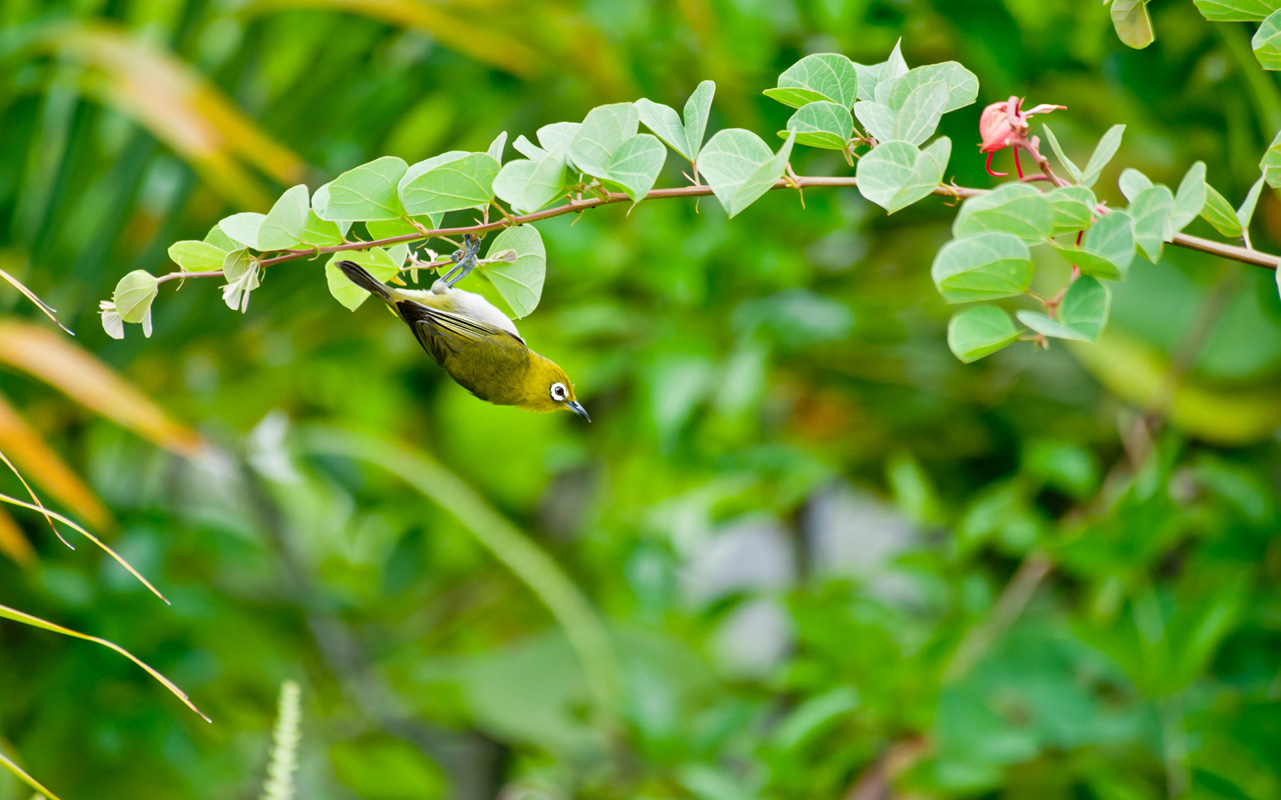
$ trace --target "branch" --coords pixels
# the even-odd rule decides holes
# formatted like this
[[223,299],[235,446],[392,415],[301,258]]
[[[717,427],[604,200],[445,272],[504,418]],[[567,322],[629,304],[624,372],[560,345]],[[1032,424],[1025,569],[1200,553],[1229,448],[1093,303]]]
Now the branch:
[[[487,232],[539,221],[567,214],[578,213],[601,206],[633,201],[624,193],[608,192],[602,196],[570,201],[562,205],[529,214],[509,216],[502,219],[465,226],[427,230],[369,241],[359,241],[288,252],[260,261],[262,267],[294,260],[339,252],[420,241],[435,237]],[[1171,242],[1177,246],[1276,271],[1281,257],[1260,251],[1180,233]],[[796,176],[790,179],[779,179],[771,190],[838,187],[857,188],[857,179],[853,177]],[[642,200],[699,197],[714,194],[708,185],[658,188],[649,192]],[[950,198],[968,198],[986,194],[992,190],[952,185],[941,185],[933,190],[933,194]],[[221,276],[221,271],[203,272],[176,272],[159,277],[158,282],[188,278]],[[1047,173],[1032,178],[1047,179],[1057,184],[1056,177],[1042,164]]]

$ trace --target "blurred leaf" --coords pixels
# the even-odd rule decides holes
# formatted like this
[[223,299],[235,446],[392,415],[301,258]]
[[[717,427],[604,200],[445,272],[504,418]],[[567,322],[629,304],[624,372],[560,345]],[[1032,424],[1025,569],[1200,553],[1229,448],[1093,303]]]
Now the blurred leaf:
[[951,141],[944,136],[923,150],[905,142],[882,142],[859,160],[856,172],[859,190],[865,198],[885,209],[890,215],[930,195],[940,185],[951,153]]
[[1137,49],[1144,49],[1153,42],[1155,38],[1147,8],[1148,0],[1112,0],[1110,11],[1112,21],[1117,34],[1121,41],[1129,47]]
[[764,94],[786,105],[798,108],[815,101],[829,101],[842,105],[847,109],[853,106],[858,94],[858,76],[850,59],[843,55],[832,53],[822,53],[806,56],[783,72],[778,79],[777,88],[764,90]]
[[940,293],[949,304],[994,299],[1022,294],[1029,288],[1033,272],[1033,266],[1027,245],[1017,237],[1007,233],[989,232],[949,242],[939,250],[931,269],[931,275]]
[[937,491],[931,479],[910,451],[900,450],[889,458],[886,468],[887,478],[896,506],[918,525],[925,526],[940,524],[943,520],[943,508]]
[[189,699],[178,687],[158,672],[123,648],[107,640],[77,632],[6,606],[0,605],[0,617],[28,625],[99,644],[122,655],[140,667],[163,685],[189,708],[207,722],[212,722]]
[[1252,186],[1242,204],[1238,209],[1236,213],[1241,226],[1244,231],[1248,229],[1253,219],[1259,197],[1264,184],[1264,178],[1259,178]]
[[1206,188],[1207,194],[1206,203],[1201,212],[1201,216],[1208,222],[1222,235],[1229,238],[1241,238],[1243,231],[1243,227],[1232,206],[1220,193],[1207,183]]
[[956,313],[952,317],[948,327],[948,346],[963,363],[970,363],[993,353],[1018,340],[1022,332],[1014,323],[1008,313],[994,306],[980,306]]
[[794,751],[804,746],[844,718],[848,718],[860,705],[860,694],[852,687],[842,686],[815,697],[810,698],[788,714],[779,724],[771,736],[774,745],[784,752]]
[[782,176],[792,149],[795,137],[790,135],[776,154],[754,133],[741,129],[727,129],[718,132],[708,141],[700,156],[699,168],[716,197],[731,218],[749,206],[774,186]]
[[141,40],[101,23],[90,25],[67,24],[54,27],[36,43],[54,50],[60,57],[101,73],[105,80],[88,84],[101,92],[106,102],[138,120],[188,161],[207,183],[225,199],[238,204],[265,205],[268,200],[258,182],[241,161],[262,170],[279,182],[292,182],[300,176],[304,165],[296,155],[270,138],[193,68]]
[[1128,201],[1133,202],[1141,193],[1155,185],[1149,178],[1137,169],[1125,168],[1119,178],[1118,184],[1122,193]]
[[49,331],[22,323],[9,321],[0,323],[0,360],[58,389],[83,406],[135,432],[156,444],[184,456],[196,456],[204,449],[204,443],[198,434],[174,421],[148,398],[82,349]]
[[225,218],[218,223],[218,228],[240,246],[257,250],[264,250],[259,244],[259,238],[262,227],[266,219],[266,215],[255,212],[241,212]]
[[1102,171],[1114,157],[1120,146],[1126,126],[1122,123],[1111,127],[1100,140],[1086,167],[1083,171],[1080,183],[1088,188],[1093,186],[1101,175]]
[[92,527],[104,528],[114,524],[110,513],[96,495],[9,403],[0,395],[0,450],[9,456],[23,472],[60,502],[88,521]]
[[338,779],[358,796],[370,800],[406,800],[444,796],[448,784],[443,770],[429,759],[426,754],[407,742],[387,737],[366,737],[359,740],[337,743],[330,748],[329,755]]
[[376,247],[365,250],[353,250],[334,253],[326,264],[325,273],[330,294],[341,304],[353,312],[371,295],[363,289],[357,286],[349,280],[337,265],[339,261],[349,260],[361,265],[375,278],[385,283],[398,275],[402,264],[398,264],[384,248]]
[[1081,183],[1084,175],[1080,168],[1066,155],[1048,124],[1043,124],[1043,130],[1052,149],[1063,168],[1066,169],[1069,174],[1075,182]]

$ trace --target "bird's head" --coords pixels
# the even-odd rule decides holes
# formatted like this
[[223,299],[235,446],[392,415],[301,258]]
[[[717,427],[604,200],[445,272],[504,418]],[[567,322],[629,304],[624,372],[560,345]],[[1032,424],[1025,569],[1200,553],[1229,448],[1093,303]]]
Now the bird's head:
[[564,409],[572,411],[590,422],[590,417],[585,409],[576,399],[573,384],[562,369],[552,361],[536,353],[531,352],[531,364],[525,380],[525,389],[522,405],[530,410],[550,412]]

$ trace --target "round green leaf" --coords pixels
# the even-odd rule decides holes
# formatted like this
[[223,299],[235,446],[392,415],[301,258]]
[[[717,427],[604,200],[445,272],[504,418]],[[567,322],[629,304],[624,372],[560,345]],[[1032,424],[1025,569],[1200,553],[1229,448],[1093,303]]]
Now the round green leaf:
[[168,256],[184,271],[209,271],[221,269],[227,251],[207,242],[186,240],[177,242],[168,248]]
[[951,141],[943,136],[923,151],[908,142],[889,141],[881,143],[859,161],[856,171],[859,191],[869,200],[884,208],[891,214],[916,202],[931,194],[941,183],[951,151]]
[[858,95],[858,76],[851,61],[845,55],[830,53],[808,55],[781,73],[776,88],[765,90],[764,94],[787,105],[798,108],[812,102],[826,100],[841,104],[848,108],[853,105]]
[[1263,22],[1251,41],[1252,48],[1261,65],[1267,70],[1281,70],[1281,10],[1277,10],[1268,16]]
[[1018,340],[1021,332],[1006,312],[994,306],[980,306],[954,314],[948,325],[948,346],[963,363],[970,363],[993,353]]
[[797,110],[788,121],[786,130],[778,132],[780,137],[787,138],[790,132],[795,132],[797,144],[825,149],[844,150],[853,134],[853,118],[848,107],[829,101],[817,101],[806,105]]
[[326,265],[325,271],[328,288],[332,296],[341,304],[353,312],[369,297],[369,293],[352,283],[337,266],[337,261],[348,260],[353,261],[364,267],[372,276],[385,283],[398,274],[403,261],[398,262],[383,248],[376,247],[366,250],[345,251],[333,254]]
[[305,185],[296,185],[285,192],[272,208],[262,223],[258,233],[258,249],[264,251],[288,249],[297,247],[302,243],[305,232],[310,204],[308,189]]
[[400,202],[406,213],[412,216],[441,213],[483,206],[493,197],[492,184],[500,169],[498,161],[486,153],[465,153],[433,164],[425,169],[409,168],[398,185]]
[[639,120],[638,111],[632,103],[619,103],[597,107],[589,112],[574,136],[569,148],[569,160],[583,173],[600,178],[607,177],[608,166],[615,153],[623,143],[637,134]]
[[266,216],[260,213],[252,212],[242,212],[228,217],[220,221],[218,225],[226,235],[240,246],[261,250],[259,246],[259,233]]
[[655,135],[641,133],[629,138],[617,149],[609,163],[603,178],[607,184],[617,186],[633,200],[638,202],[651,190],[666,160],[667,150]]
[[1135,244],[1132,221],[1126,212],[1117,210],[1101,216],[1085,233],[1079,249],[1054,242],[1055,247],[1084,274],[1103,279],[1116,280],[1123,279],[1135,255]]
[[409,168],[402,159],[392,156],[385,156],[344,173],[328,185],[327,201],[323,208],[316,207],[317,214],[323,219],[334,221],[362,221],[395,219],[405,215],[398,196],[398,183]]
[[490,279],[499,294],[509,307],[514,317],[519,318],[526,316],[536,308],[540,300],[545,277],[546,265],[545,248],[539,231],[531,225],[523,225],[505,229],[495,237],[488,251],[491,255],[514,249],[516,256],[513,262],[497,261],[484,264],[481,274]]
[[967,199],[961,206],[953,225],[953,235],[959,238],[989,231],[999,231],[1012,234],[1028,242],[1042,242],[1054,232],[1054,211],[1050,198],[1034,187],[1020,183],[1008,183],[1002,185],[992,192]]
[[931,275],[941,295],[949,304],[994,299],[1022,294],[1029,288],[1033,272],[1033,266],[1027,245],[1015,235],[999,232],[989,232],[949,242],[939,251],[932,265]]
[[1092,191],[1084,186],[1067,186],[1054,189],[1047,195],[1053,211],[1053,234],[1057,235],[1085,230],[1089,227],[1096,213],[1097,201]]
[[118,283],[113,294],[113,300],[116,311],[125,322],[142,323],[149,313],[153,301],[158,293],[158,283],[157,278],[144,270],[135,270],[124,276]]
[[795,139],[790,137],[775,155],[755,133],[741,129],[727,129],[717,132],[707,143],[699,156],[699,170],[730,217],[735,216],[770,189],[782,176]]

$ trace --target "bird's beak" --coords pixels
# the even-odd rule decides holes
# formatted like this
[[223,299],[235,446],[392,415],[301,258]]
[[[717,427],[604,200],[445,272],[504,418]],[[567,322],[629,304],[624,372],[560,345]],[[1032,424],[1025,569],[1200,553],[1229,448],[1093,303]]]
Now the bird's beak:
[[569,401],[564,404],[570,410],[571,410],[589,422],[591,422],[591,419],[588,413],[582,405],[576,401]]

